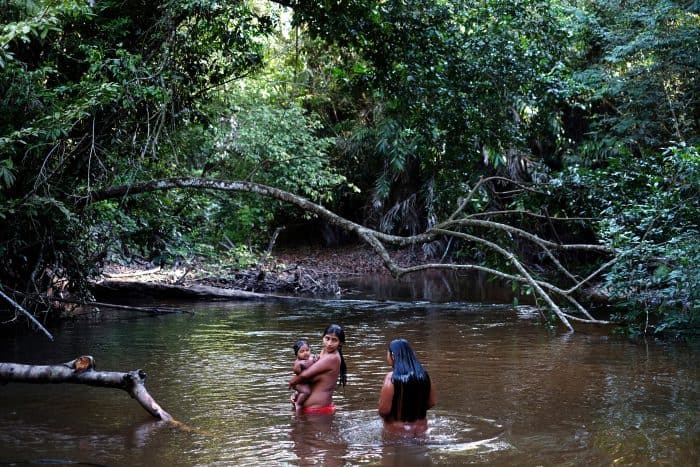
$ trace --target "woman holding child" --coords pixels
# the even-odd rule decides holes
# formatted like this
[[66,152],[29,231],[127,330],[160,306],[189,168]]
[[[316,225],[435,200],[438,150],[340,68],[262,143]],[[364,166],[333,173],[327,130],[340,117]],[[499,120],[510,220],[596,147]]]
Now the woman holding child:
[[[380,393],[378,412],[383,419],[386,431],[417,435],[424,433],[427,429],[427,410],[435,405],[435,390],[429,375],[420,362],[410,344],[404,339],[394,339],[388,346],[386,359],[393,370],[386,374]],[[303,369],[295,361],[295,375],[289,382],[290,387],[307,384],[311,389],[299,387],[292,401],[300,413],[311,414],[333,414],[336,409],[332,399],[338,381],[345,386],[347,370],[341,347],[345,341],[345,334],[342,327],[333,323],[323,331],[323,349],[318,358]],[[294,349],[298,359],[308,360],[308,346],[304,341],[302,346],[296,344]],[[297,351],[303,347],[302,353]]]
[[323,331],[323,349],[315,362],[307,368],[300,372],[290,379],[289,386],[293,387],[298,384],[305,383],[310,385],[310,391],[308,395],[298,408],[302,413],[311,414],[333,414],[336,408],[332,401],[334,391],[338,382],[345,385],[347,377],[347,370],[341,347],[345,341],[345,334],[343,328],[336,324],[331,324]]

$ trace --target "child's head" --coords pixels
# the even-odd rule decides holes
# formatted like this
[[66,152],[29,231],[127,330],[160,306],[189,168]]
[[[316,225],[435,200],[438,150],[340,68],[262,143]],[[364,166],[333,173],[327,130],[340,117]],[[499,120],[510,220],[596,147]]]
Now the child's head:
[[310,355],[310,348],[306,340],[300,339],[294,344],[293,348],[296,358],[303,360],[309,359]]

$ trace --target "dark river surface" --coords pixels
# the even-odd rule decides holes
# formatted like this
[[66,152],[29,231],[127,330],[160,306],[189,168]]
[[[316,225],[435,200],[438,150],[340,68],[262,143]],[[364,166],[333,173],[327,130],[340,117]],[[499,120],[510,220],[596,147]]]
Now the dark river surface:
[[[441,279],[390,284],[369,278],[360,284],[364,292],[339,300],[303,300],[281,303],[175,303],[193,313],[152,316],[127,311],[107,312],[53,329],[56,340],[49,343],[40,333],[0,340],[0,361],[41,364],[65,362],[85,353],[94,356],[98,370],[127,371],[139,368],[147,372],[146,385],[151,395],[185,427],[155,421],[124,391],[67,384],[50,385],[10,384],[0,387],[0,465],[47,464],[124,466],[345,465],[419,466],[438,465],[508,465],[512,466],[637,465],[691,466],[700,464],[700,345],[628,340],[598,328],[581,328],[572,334],[548,328],[531,308],[511,306],[511,299],[489,284],[461,284]],[[388,341],[399,336],[410,340],[436,385],[438,404],[429,414],[429,432],[415,440],[385,433],[375,410],[383,376],[389,369],[384,358]],[[347,387],[336,390],[337,413],[332,416],[296,416],[291,409],[286,381],[291,377],[292,344],[298,337],[308,338],[315,353],[321,349],[321,332],[328,323],[341,323],[347,335],[344,351],[349,370]]]

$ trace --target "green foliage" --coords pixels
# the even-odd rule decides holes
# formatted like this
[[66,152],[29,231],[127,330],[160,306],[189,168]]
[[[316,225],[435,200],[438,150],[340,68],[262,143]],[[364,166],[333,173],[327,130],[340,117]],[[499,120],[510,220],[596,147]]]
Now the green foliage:
[[698,79],[700,48],[700,17],[697,10],[671,1],[638,0],[622,2],[579,1],[569,10],[579,59],[570,82],[570,103],[586,116],[584,126],[570,130],[577,143],[567,160],[571,165],[563,177],[555,180],[565,192],[570,206],[577,206],[580,215],[599,217],[597,231],[601,239],[617,249],[623,257],[607,275],[605,286],[621,309],[615,316],[633,332],[675,333],[698,327],[697,268],[692,265],[697,257],[698,205]]
[[[144,3],[130,0],[89,2],[41,0],[33,2],[6,0],[0,12],[0,139],[0,216],[14,220],[0,229],[0,249],[6,258],[0,271],[0,280],[6,287],[39,292],[46,289],[49,279],[40,272],[49,269],[72,279],[78,291],[101,258],[113,251],[134,252],[158,261],[176,257],[186,250],[193,228],[206,214],[182,216],[189,198],[181,194],[146,196],[103,210],[77,211],[75,203],[103,186],[167,176],[196,174],[206,160],[198,157],[211,118],[209,101],[217,86],[259,67],[263,46],[255,39],[271,30],[271,18],[252,12],[247,1],[221,3],[208,1]],[[199,139],[187,139],[196,133]]]
[[672,146],[661,153],[646,153],[641,159],[624,150],[620,156],[609,160],[608,168],[595,171],[579,167],[571,170],[560,181],[567,190],[577,186],[585,186],[585,198],[579,198],[580,205],[586,205],[600,220],[596,229],[600,239],[617,250],[621,258],[606,275],[604,286],[620,309],[616,318],[634,332],[676,333],[691,330],[697,331],[700,323],[700,271],[697,267],[700,251],[700,244],[697,240],[700,233],[700,160],[697,147]]
[[556,140],[559,131],[554,124],[554,134],[550,136],[552,123],[557,121],[557,104],[562,83],[563,53],[568,41],[563,25],[558,22],[556,4],[536,1],[494,1],[473,2],[426,2],[420,1],[386,2],[356,1],[339,3],[330,1],[299,2],[295,7],[295,19],[309,28],[310,33],[336,45],[350,46],[359,59],[352,73],[338,73],[340,77],[364,84],[372,101],[359,114],[348,143],[342,146],[348,158],[357,160],[362,179],[368,170],[375,180],[371,208],[387,214],[417,194],[420,198],[411,217],[422,217],[417,228],[430,223],[428,213],[443,213],[450,209],[449,202],[462,194],[464,179],[474,181],[482,174],[508,171],[506,155],[526,151],[533,138],[545,135]]
[[[264,77],[273,77],[278,81],[293,74],[291,67],[275,62],[255,79],[240,79],[236,83],[222,87],[218,93],[212,93],[213,100],[200,103],[198,118],[186,121],[187,125],[170,134],[170,145],[159,147],[159,155],[166,156],[153,161],[150,175],[178,173],[187,174],[183,169],[189,167],[191,174],[234,180],[244,179],[275,186],[301,195],[318,202],[331,202],[334,191],[344,179],[331,168],[328,153],[334,140],[320,135],[321,125],[315,116],[305,111],[281,88],[268,84]],[[140,197],[141,201],[131,200],[121,205],[122,214],[128,211],[133,221],[130,228],[118,234],[120,241],[115,247],[119,252],[143,255],[150,259],[167,262],[180,261],[189,256],[226,257],[238,264],[247,263],[259,248],[267,245],[271,229],[277,217],[291,217],[288,209],[280,209],[279,203],[249,195],[193,194],[170,193]],[[135,174],[123,174],[120,178],[124,184],[133,176],[140,178],[144,168],[142,164],[128,169]],[[114,218],[114,233],[120,232],[120,218]]]
[[0,184],[5,188],[10,188],[14,184],[15,180],[15,175],[13,171],[13,163],[11,159],[6,159],[1,161],[0,162]]
[[246,179],[265,184],[271,184],[288,191],[295,192],[315,201],[331,201],[331,190],[345,180],[330,169],[328,152],[334,142],[333,138],[316,136],[321,129],[321,123],[312,115],[308,115],[299,105],[292,102],[285,104],[269,102],[255,92],[237,92],[231,98],[236,104],[226,124],[216,128],[219,137],[217,141],[216,164],[217,173],[232,179]]
[[573,75],[575,90],[584,94],[581,104],[591,110],[591,128],[599,141],[611,138],[624,139],[628,146],[637,150],[649,147],[658,148],[670,141],[685,141],[690,145],[698,143],[698,71],[700,67],[700,18],[697,8],[687,7],[677,2],[662,0],[636,0],[628,2],[593,1],[576,2],[580,5],[579,15],[584,18],[578,32],[584,36],[586,62]]
[[[640,329],[670,332],[697,324],[698,203],[698,85],[700,22],[697,7],[668,0],[601,1],[519,0],[440,1],[300,0],[293,2],[187,0],[136,1],[6,0],[0,9],[0,251],[4,259],[0,283],[18,290],[45,291],[49,271],[59,271],[77,285],[106,257],[137,255],[159,262],[184,261],[200,255],[246,264],[266,242],[273,227],[303,214],[258,197],[174,191],[107,201],[82,211],[77,203],[103,187],[171,176],[200,176],[250,180],[292,191],[387,232],[414,233],[444,217],[480,176],[498,174],[533,182],[552,196],[511,197],[485,185],[472,199],[471,210],[532,209],[599,219],[593,226],[582,222],[567,235],[595,235],[624,255],[607,276],[606,287],[625,308],[618,319]],[[464,249],[461,253],[485,262],[494,261],[487,253]],[[521,224],[533,232],[545,229],[533,221]]]

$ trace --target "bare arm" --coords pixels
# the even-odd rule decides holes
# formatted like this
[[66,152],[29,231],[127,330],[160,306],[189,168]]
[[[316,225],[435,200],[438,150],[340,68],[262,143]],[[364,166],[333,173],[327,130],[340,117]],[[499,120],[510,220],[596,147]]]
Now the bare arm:
[[394,386],[392,381],[393,371],[386,374],[380,393],[378,408],[378,412],[381,417],[386,419],[390,415],[394,393]]
[[300,374],[303,371],[308,368],[319,360],[319,356],[315,355],[311,355],[309,359],[305,360],[297,359],[294,361],[293,368],[293,373],[296,375]]
[[328,357],[324,358],[321,358],[315,363],[294,376],[289,381],[290,387],[303,382],[308,382],[312,381],[321,374],[329,371],[333,371],[337,364],[336,359]]

